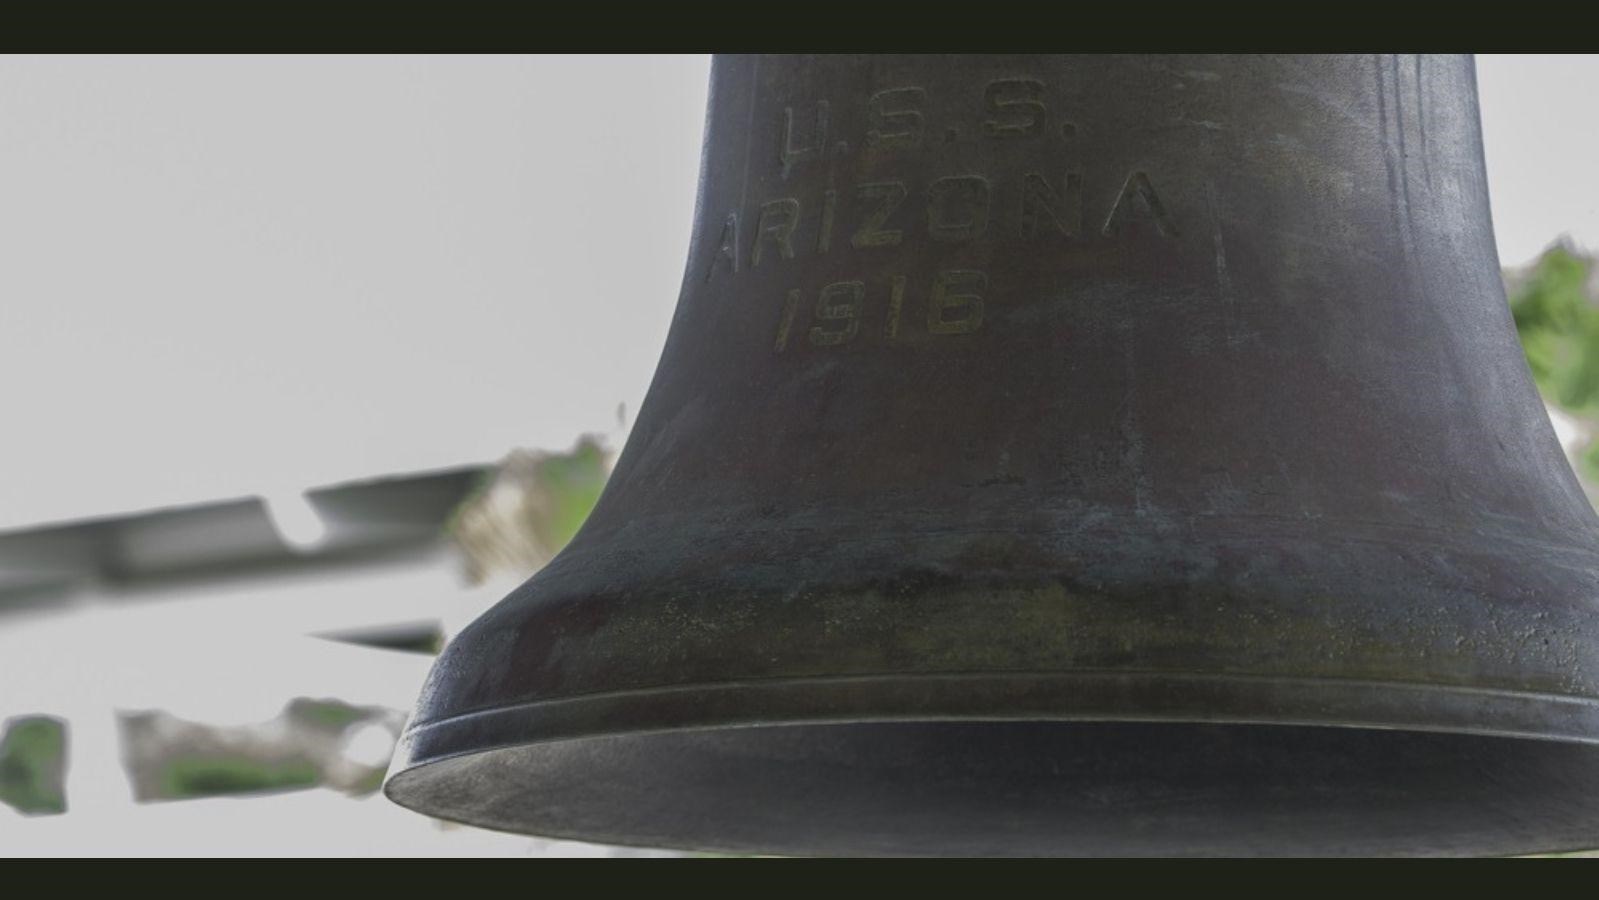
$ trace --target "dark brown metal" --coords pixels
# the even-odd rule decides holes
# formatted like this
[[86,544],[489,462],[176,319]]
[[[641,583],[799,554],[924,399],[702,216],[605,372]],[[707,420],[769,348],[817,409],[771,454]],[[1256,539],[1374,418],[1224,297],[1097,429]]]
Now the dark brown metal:
[[678,311],[649,397],[602,501],[569,549],[450,644],[430,678],[386,789],[402,805],[491,827],[616,842],[786,853],[1505,853],[1599,846],[1599,526],[1558,449],[1512,332],[1490,227],[1472,63],[1464,57],[924,57],[726,58],[715,63],[696,228]]

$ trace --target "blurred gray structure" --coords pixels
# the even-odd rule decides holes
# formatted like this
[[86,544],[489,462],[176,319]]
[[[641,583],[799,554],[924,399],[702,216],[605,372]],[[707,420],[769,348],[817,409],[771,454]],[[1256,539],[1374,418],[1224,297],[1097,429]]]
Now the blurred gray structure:
[[[62,811],[26,798],[64,793],[66,809],[86,812],[140,800],[326,786],[357,794],[375,790],[425,657],[395,665],[398,658],[437,652],[462,569],[445,524],[494,467],[466,467],[350,482],[279,498],[250,497],[0,533],[0,657],[6,660],[7,689],[0,699],[0,714],[25,725],[48,715],[72,741],[58,741],[55,761],[8,754],[17,786],[8,805],[27,813]],[[363,759],[346,759],[346,743],[364,733]],[[376,750],[367,724],[382,732]],[[363,704],[332,699],[351,692]]]
[[[303,501],[321,528],[320,536],[308,545],[295,545],[265,499],[253,497],[0,533],[0,628],[8,614],[44,612],[81,603],[114,603],[158,599],[174,585],[223,580],[268,579],[287,575],[414,563],[418,557],[441,553],[446,543],[444,524],[454,510],[492,468],[470,466],[441,471],[342,484],[308,491]],[[398,639],[375,622],[373,639],[382,644]]]

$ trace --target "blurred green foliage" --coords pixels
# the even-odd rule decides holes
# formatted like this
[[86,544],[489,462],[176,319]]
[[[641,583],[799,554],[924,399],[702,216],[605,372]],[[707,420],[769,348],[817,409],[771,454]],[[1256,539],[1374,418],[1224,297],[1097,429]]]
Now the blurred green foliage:
[[1531,371],[1546,399],[1574,415],[1592,415],[1599,412],[1599,306],[1589,294],[1593,261],[1559,245],[1548,250],[1518,281],[1512,283],[1509,298],[1515,322]]
[[384,722],[394,714],[377,707],[353,705],[337,699],[298,697],[290,701],[276,719],[257,725],[215,727],[181,720],[159,710],[124,715],[124,738],[130,751],[124,754],[140,800],[170,800],[294,790],[325,786],[356,794],[369,793],[379,787],[387,764],[351,766],[342,756],[342,743],[351,730],[367,722]]
[[445,529],[463,553],[469,580],[476,584],[495,573],[525,577],[548,562],[575,536],[597,503],[609,476],[611,455],[599,438],[585,435],[569,453],[552,453],[522,449],[513,450],[456,509]]
[[[1579,420],[1590,434],[1599,432],[1599,303],[1594,295],[1595,260],[1565,245],[1557,243],[1525,270],[1507,273],[1507,293],[1518,334],[1532,374],[1545,401]],[[1599,484],[1599,441],[1589,439],[1575,455],[1574,464],[1579,475],[1591,485]]]
[[369,711],[336,699],[314,700],[303,698],[297,698],[288,705],[288,716],[331,731],[340,732],[357,721],[367,718]]
[[63,813],[66,809],[64,777],[66,766],[66,731],[64,722],[50,717],[34,716],[13,719],[0,741],[0,801],[26,814]]
[[170,760],[161,772],[162,796],[175,799],[287,790],[312,787],[320,782],[321,776],[317,766],[309,760],[293,760],[281,762],[263,762],[237,757],[190,757]]
[[577,532],[595,505],[609,475],[608,457],[603,447],[594,440],[581,440],[570,454],[546,456],[539,464],[539,475],[552,502],[547,522],[543,524],[543,537],[550,548],[557,549],[565,546]]
[[1577,467],[1579,475],[1590,482],[1599,483],[1599,442],[1590,442],[1579,454]]

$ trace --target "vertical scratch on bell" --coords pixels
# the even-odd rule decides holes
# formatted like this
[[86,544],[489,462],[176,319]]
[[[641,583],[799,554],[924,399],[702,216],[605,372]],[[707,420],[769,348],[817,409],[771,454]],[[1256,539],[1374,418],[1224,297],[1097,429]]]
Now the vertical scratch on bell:
[[1413,54],[1415,69],[1416,104],[1416,116],[1421,144],[1421,156],[1424,172],[1424,177],[1430,192],[1431,184],[1428,138],[1427,133],[1425,101],[1426,95],[1424,69],[1426,54]]
[[[1385,78],[1382,54],[1372,56],[1377,81],[1375,93],[1378,104],[1378,111],[1383,154],[1388,176],[1390,195],[1395,198],[1394,208],[1395,222],[1404,264],[1401,270],[1407,281],[1411,278],[1415,256],[1414,252],[1407,177],[1404,166],[1404,153],[1402,113],[1399,103],[1397,56],[1389,54],[1393,78]],[[1391,90],[1393,98],[1393,111],[1390,115],[1388,99]]]
[[1236,346],[1240,341],[1240,336],[1237,331],[1233,308],[1234,294],[1231,278],[1228,269],[1218,201],[1214,181],[1207,181],[1206,186],[1207,200],[1212,226],[1217,288],[1224,324],[1226,343],[1229,347]]
[[1135,361],[1133,336],[1124,331],[1122,335],[1125,379],[1119,425],[1125,448],[1122,461],[1132,478],[1136,516],[1141,519],[1149,513],[1149,479],[1143,465],[1145,443],[1138,411],[1137,365]]
[[1212,222],[1213,237],[1218,293],[1223,303],[1230,306],[1233,301],[1232,285],[1227,266],[1226,255],[1214,182],[1207,183],[1207,194]]
[[[751,158],[755,141],[755,118],[758,105],[760,56],[755,54],[750,81],[752,88],[749,92],[749,110],[744,134],[746,143],[741,180],[738,212],[741,217],[747,213],[747,195],[750,178]],[[735,247],[735,257],[738,252]]]
[[1409,186],[1408,159],[1408,150],[1405,137],[1406,123],[1403,99],[1403,84],[1400,72],[1400,54],[1390,54],[1391,85],[1394,106],[1390,119],[1397,157],[1399,193],[1398,211],[1401,218],[1402,249],[1405,255],[1407,276],[1411,271],[1414,254],[1414,224]]

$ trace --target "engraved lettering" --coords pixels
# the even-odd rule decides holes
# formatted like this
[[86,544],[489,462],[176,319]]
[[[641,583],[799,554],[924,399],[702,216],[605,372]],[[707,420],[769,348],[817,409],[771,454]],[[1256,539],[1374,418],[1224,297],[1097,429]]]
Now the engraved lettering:
[[784,179],[788,177],[795,163],[813,156],[821,158],[827,145],[827,137],[829,121],[829,105],[827,101],[817,101],[815,115],[814,142],[801,147],[794,146],[794,111],[792,107],[784,107],[783,138],[780,152],[781,174]]
[[[935,277],[928,310],[928,331],[933,334],[958,334],[974,332],[980,328],[983,318],[983,300],[977,292],[987,288],[985,273],[973,270],[945,270]],[[958,311],[958,317],[951,317],[951,311]]]
[[928,224],[930,237],[942,242],[956,242],[974,239],[983,233],[988,223],[990,194],[988,182],[979,175],[942,177],[933,182],[928,189]]
[[1037,80],[1025,78],[1014,78],[991,81],[985,89],[985,108],[996,117],[984,122],[986,134],[998,138],[1012,138],[1036,136],[1044,132],[1047,114],[1042,98],[1045,86]]
[[1158,233],[1165,238],[1177,236],[1177,231],[1145,172],[1136,171],[1129,175],[1102,229],[1104,235],[1111,236],[1120,232],[1126,225],[1129,218],[1135,215],[1134,207],[1141,208],[1153,222]]
[[1064,237],[1075,237],[1081,232],[1082,212],[1082,176],[1078,173],[1068,173],[1064,176],[1062,193],[1057,193],[1042,174],[1029,172],[1024,175],[1020,219],[1020,232],[1024,238],[1036,237],[1045,216]]
[[903,182],[893,181],[861,184],[857,186],[857,197],[864,200],[877,200],[879,205],[866,217],[851,238],[851,245],[857,249],[872,247],[899,245],[904,234],[898,229],[883,229],[884,225],[905,199],[907,192]]
[[787,345],[792,323],[798,308],[801,298],[801,293],[797,288],[789,291],[784,305],[774,345],[775,352],[780,353],[784,351]]
[[[847,343],[855,337],[859,328],[859,316],[864,302],[865,286],[862,281],[849,281],[829,284],[821,289],[814,316],[820,322],[809,330],[810,344],[817,346],[835,346]],[[824,328],[821,323],[841,323],[842,327],[834,329]]]
[[738,220],[736,212],[728,214],[719,238],[719,249],[712,258],[706,272],[705,280],[709,282],[714,274],[719,263],[726,262],[732,273],[736,274],[739,270],[738,251]]
[[783,198],[765,203],[761,205],[751,256],[752,267],[760,264],[764,246],[763,237],[770,238],[782,259],[793,259],[794,255],[791,239],[799,220],[800,205],[797,199]]
[[919,87],[905,87],[883,90],[873,95],[869,102],[870,113],[878,124],[867,132],[867,146],[889,148],[905,148],[918,146],[922,141],[924,118],[919,108],[925,99],[925,91]]
[[836,205],[837,195],[835,190],[826,190],[824,194],[824,198],[820,220],[820,224],[816,247],[816,252],[820,254],[827,253],[830,248]]

